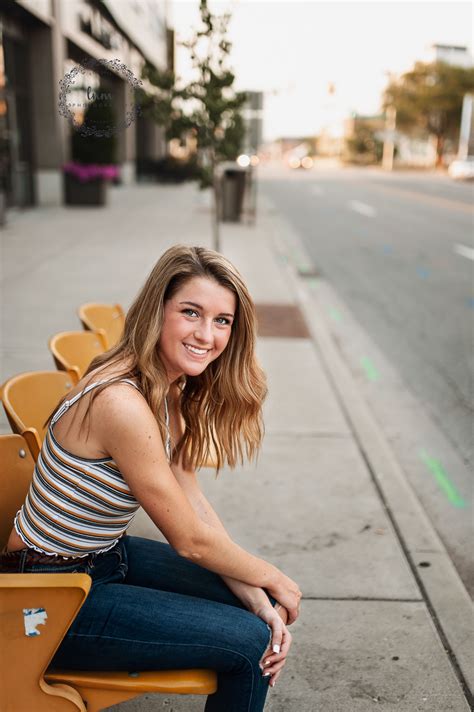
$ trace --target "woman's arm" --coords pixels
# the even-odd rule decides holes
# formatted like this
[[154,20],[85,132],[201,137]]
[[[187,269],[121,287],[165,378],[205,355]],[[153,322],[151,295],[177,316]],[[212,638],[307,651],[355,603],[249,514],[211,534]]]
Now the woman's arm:
[[[195,471],[185,471],[180,464],[172,463],[171,468],[192,507],[202,521],[221,532],[227,534],[224,526],[212,506],[202,492]],[[222,575],[223,580],[229,588],[251,612],[256,613],[261,607],[269,604],[268,596],[262,588],[253,586],[228,576]],[[286,609],[282,608],[280,615],[286,624],[287,614]]]
[[[179,463],[172,463],[171,468],[177,480],[194,510],[203,522],[228,536],[226,529],[213,508],[202,492],[197,477],[196,472],[184,470],[181,457]],[[249,610],[255,613],[264,605],[269,605],[269,600],[264,590],[260,587],[253,586],[242,581],[225,575],[221,575],[226,584],[229,588]],[[172,387],[170,391],[172,405],[171,410],[171,418],[173,429],[177,443],[183,435],[185,430],[184,420],[179,410],[179,390]],[[287,619],[287,610],[282,607],[280,614],[285,623]]]
[[103,450],[111,455],[136,499],[141,504],[152,520],[179,554],[218,574],[229,576],[255,586],[264,587],[272,591],[282,591],[278,596],[283,604],[294,599],[295,612],[298,604],[298,587],[276,567],[264,560],[250,554],[233,542],[229,536],[202,521],[194,511],[168,464],[159,428],[149,407],[142,396],[124,384],[116,384],[105,389],[96,397],[91,414],[91,429]]
[[[238,597],[249,611],[262,618],[272,629],[271,641],[261,660],[260,665],[263,671],[270,675],[270,683],[273,687],[282,670],[291,645],[292,637],[286,626],[288,619],[288,610],[278,602],[273,608],[265,591],[260,587],[253,586],[228,576],[222,575],[221,577],[232,592]],[[194,510],[204,522],[222,532],[226,533],[225,528],[212,506],[202,492],[195,471],[184,471],[181,465],[172,464],[171,468]],[[279,645],[279,652],[275,653],[274,644]]]

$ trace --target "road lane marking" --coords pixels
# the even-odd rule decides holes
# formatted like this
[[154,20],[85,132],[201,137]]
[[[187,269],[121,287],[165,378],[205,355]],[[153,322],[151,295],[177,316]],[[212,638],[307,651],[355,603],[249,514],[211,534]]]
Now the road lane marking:
[[341,322],[342,319],[341,314],[337,309],[333,308],[330,309],[330,314],[333,319],[337,322]]
[[429,270],[426,268],[419,266],[416,271],[417,271],[418,276],[423,279],[424,279],[428,278],[429,274]]
[[378,184],[374,181],[366,181],[366,185],[370,185],[378,190],[387,192],[419,202],[423,202],[439,207],[457,210],[471,214],[473,213],[473,207],[469,204],[465,202],[450,199],[438,196],[428,195],[428,194],[406,189],[389,187],[389,186]]
[[444,493],[449,501],[456,507],[461,508],[465,507],[466,503],[457,490],[454,484],[450,479],[439,461],[433,458],[429,457],[425,450],[420,450],[419,455],[425,464],[432,473],[441,489]]
[[371,381],[375,381],[379,380],[379,374],[377,370],[371,361],[366,357],[362,357],[361,362],[362,366],[367,376]]
[[353,200],[348,202],[351,209],[365,216],[370,217],[375,217],[376,213],[375,209],[371,206],[359,201]]
[[457,243],[459,244],[456,244],[454,249],[456,253],[471,260],[474,260],[474,249],[464,245]]
[[297,248],[291,247],[291,252],[293,257],[293,261],[296,266],[299,273],[304,274],[305,272],[309,272],[313,269],[311,264],[306,259],[305,255],[301,253],[301,251]]

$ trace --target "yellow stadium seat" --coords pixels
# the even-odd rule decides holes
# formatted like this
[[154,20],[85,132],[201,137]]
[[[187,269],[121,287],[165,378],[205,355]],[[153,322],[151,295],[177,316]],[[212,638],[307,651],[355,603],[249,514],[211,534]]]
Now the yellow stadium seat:
[[13,432],[23,435],[35,460],[37,459],[46,430],[45,422],[62,399],[73,387],[74,383],[69,374],[62,371],[40,371],[36,372],[28,372],[12,377],[4,383],[1,389],[1,397],[4,409]]
[[112,305],[91,302],[81,305],[78,310],[79,317],[85,329],[102,333],[105,339],[107,350],[116,345],[121,338],[123,333],[125,318],[124,312],[122,308],[119,304]]
[[[110,706],[146,693],[187,694],[209,695],[217,690],[217,677],[214,671],[201,669],[134,672],[97,672],[54,670],[47,667],[86,598],[91,584],[90,576],[81,573],[35,574],[6,573],[0,575],[0,707],[3,712],[97,712]],[[24,501],[35,464],[21,435],[2,435],[0,441],[0,548],[5,546],[15,513]]]
[[98,332],[82,331],[74,331],[72,332],[62,332],[52,337],[49,341],[49,347],[54,359],[57,368],[67,372],[76,385],[87,370],[92,360],[97,356],[103,353],[107,350],[104,335]]

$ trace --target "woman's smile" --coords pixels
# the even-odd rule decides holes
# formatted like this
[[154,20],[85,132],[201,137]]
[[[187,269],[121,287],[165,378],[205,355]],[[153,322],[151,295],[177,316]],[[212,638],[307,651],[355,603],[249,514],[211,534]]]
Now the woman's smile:
[[207,356],[210,350],[211,349],[202,349],[186,343],[183,343],[184,346],[187,352],[190,356],[199,360],[204,360]]

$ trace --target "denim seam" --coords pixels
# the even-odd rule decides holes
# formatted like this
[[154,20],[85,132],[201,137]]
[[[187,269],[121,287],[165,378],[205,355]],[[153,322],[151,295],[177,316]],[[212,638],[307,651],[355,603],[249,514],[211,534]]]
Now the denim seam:
[[27,568],[26,565],[26,560],[28,551],[29,550],[25,549],[21,551],[19,564],[19,573],[24,573],[25,568]]
[[[218,646],[202,644],[187,643],[167,643],[142,641],[138,641],[134,639],[126,639],[113,636],[101,636],[77,633],[72,632],[68,634],[68,637],[83,637],[105,639],[148,645],[172,646],[201,647],[210,648],[227,652],[230,652],[244,658],[252,670],[253,668],[252,663],[248,657],[236,651]],[[251,692],[247,712],[250,708],[250,703],[252,702],[253,694],[253,674],[251,677]]]

